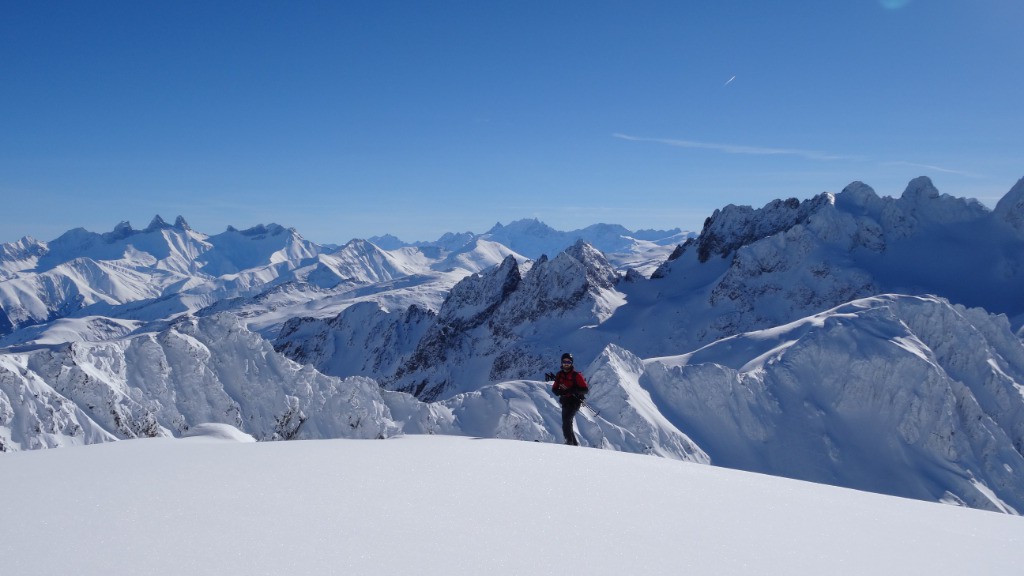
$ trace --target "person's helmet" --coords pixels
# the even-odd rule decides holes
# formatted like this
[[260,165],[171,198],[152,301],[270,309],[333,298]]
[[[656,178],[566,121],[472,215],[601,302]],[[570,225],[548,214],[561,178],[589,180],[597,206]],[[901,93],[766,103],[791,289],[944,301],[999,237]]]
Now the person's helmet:
[[573,358],[571,354],[567,352],[562,354],[561,359],[563,361],[568,360],[573,363]]

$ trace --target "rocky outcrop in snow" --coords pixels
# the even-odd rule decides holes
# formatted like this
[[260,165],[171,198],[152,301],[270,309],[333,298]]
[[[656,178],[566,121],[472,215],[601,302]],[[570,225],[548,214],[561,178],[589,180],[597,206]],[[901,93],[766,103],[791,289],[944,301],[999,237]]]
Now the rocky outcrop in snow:
[[341,375],[361,375],[376,378],[393,372],[409,358],[424,335],[435,324],[436,314],[415,305],[404,310],[388,311],[375,302],[361,302],[348,307],[331,319],[293,318],[284,324],[275,342],[275,349],[295,361],[313,366],[324,374]]
[[[409,392],[424,400],[435,400],[501,380],[537,377],[551,363],[546,345],[530,346],[528,342],[548,334],[575,330],[582,325],[597,325],[609,317],[624,300],[616,288],[617,274],[601,253],[581,241],[552,259],[541,258],[523,275],[515,258],[509,256],[498,267],[465,278],[453,287],[430,325],[420,335],[410,330],[404,333],[418,339],[385,345],[366,337],[366,331],[345,329],[352,349],[359,349],[377,367],[390,366],[396,349],[405,350],[412,346],[413,352],[395,370],[378,372],[377,376],[389,389]],[[323,343],[337,339],[323,330],[299,331],[295,327],[305,321],[294,321],[277,339],[277,348],[292,357],[310,362],[335,375],[361,374],[368,364],[329,361]],[[363,325],[397,326],[394,319],[382,318],[388,314],[379,309],[374,317],[364,318]],[[336,354],[338,347],[331,347],[331,355]]]
[[[327,322],[310,318],[289,320],[275,341],[277,349],[296,360],[310,363],[332,375],[371,374],[392,389],[410,392],[428,401],[504,379],[530,377],[542,373],[545,360],[540,352],[519,345],[525,334],[542,332],[553,324],[564,327],[601,323],[622,301],[614,287],[618,275],[598,251],[581,242],[549,262],[545,257],[533,264],[524,276],[516,258],[510,254],[499,265],[484,272],[465,277],[451,289],[435,316],[413,308],[404,312],[388,312],[378,305],[365,304],[354,306]],[[466,374],[479,373],[481,366],[488,366],[486,380],[465,378]]]
[[1024,234],[1024,177],[1014,185],[1014,186],[997,204],[994,210],[994,214],[996,219],[1007,224],[1023,236]]

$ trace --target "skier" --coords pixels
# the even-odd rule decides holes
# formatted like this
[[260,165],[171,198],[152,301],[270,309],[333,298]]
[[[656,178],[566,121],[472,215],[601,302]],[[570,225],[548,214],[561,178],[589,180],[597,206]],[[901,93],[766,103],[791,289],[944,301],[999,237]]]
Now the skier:
[[547,380],[555,380],[551,390],[558,397],[562,407],[562,427],[565,444],[578,446],[579,444],[573,430],[574,417],[579,410],[588,391],[588,386],[582,374],[574,370],[573,356],[569,353],[564,353],[561,357],[561,370],[556,374],[546,373]]

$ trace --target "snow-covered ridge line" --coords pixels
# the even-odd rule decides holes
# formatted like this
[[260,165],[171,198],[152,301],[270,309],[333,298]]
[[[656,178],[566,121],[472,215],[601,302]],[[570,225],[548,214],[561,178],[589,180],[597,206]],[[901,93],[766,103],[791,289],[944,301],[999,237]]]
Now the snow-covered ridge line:
[[[227,313],[209,317],[183,319],[159,332],[147,332],[101,343],[77,343],[60,346],[43,346],[0,355],[0,452],[60,447],[146,437],[191,436],[195,427],[216,423],[230,425],[258,440],[342,438],[389,438],[403,433],[472,435],[553,442],[560,410],[543,383],[532,381],[502,383],[468,392],[437,403],[425,403],[405,393],[384,391],[367,377],[335,378],[291,361],[270,349],[270,344]],[[583,437],[593,446],[707,463],[707,457],[678,430],[662,430],[650,424],[639,428],[631,407],[643,393],[609,377],[597,397],[622,406],[604,418],[588,417]]]
[[1024,348],[1012,333],[1004,317],[953,305],[939,298],[888,295],[859,300],[783,326],[725,338],[686,355],[645,360],[640,383],[650,391],[665,417],[698,443],[718,465],[927,500],[963,503],[969,506],[1014,513],[1024,511],[1024,386]]
[[[38,327],[10,326],[0,357],[0,437],[8,450],[186,432],[209,421],[230,424],[261,440],[344,436],[357,428],[372,437],[404,433],[466,434],[559,443],[558,408],[541,378],[563,351],[571,350],[596,386],[591,402],[601,415],[582,413],[576,422],[585,445],[704,462],[917,498],[1015,513],[1020,511],[1024,353],[1017,331],[1024,319],[1024,235],[1015,225],[1024,186],[1019,185],[991,212],[973,201],[942,196],[926,178],[913,180],[899,199],[880,197],[861,182],[805,201],[775,201],[760,209],[726,206],[709,218],[703,233],[674,250],[664,245],[655,275],[635,271],[584,239],[556,253],[533,259],[483,235],[450,235],[444,245],[385,248],[361,239],[326,251],[278,225],[209,237],[165,222],[91,249],[116,258],[77,257],[43,273],[27,242],[8,252],[22,255],[13,280],[0,281],[0,293],[23,308],[36,306]],[[33,285],[49,287],[59,300],[27,298]],[[540,238],[539,223],[526,221],[523,229]]]
[[209,235],[193,230],[180,215],[172,226],[157,215],[145,229],[138,230],[123,221],[110,232],[95,233],[80,229],[71,230],[52,241],[42,242],[29,238],[0,245],[0,338],[19,328],[44,323],[67,316],[96,314],[162,320],[176,313],[193,312],[226,299],[255,297],[282,284],[299,283],[318,289],[350,288],[380,283],[416,275],[437,276],[454,271],[479,272],[513,254],[524,263],[529,258],[507,247],[522,244],[538,226],[547,229],[544,247],[556,253],[573,243],[579,235],[622,249],[616,260],[622,267],[634,266],[650,272],[671,249],[678,231],[645,231],[641,235],[659,239],[660,243],[615,235],[632,233],[620,226],[596,225],[575,233],[559,233],[536,221],[528,228],[520,221],[503,228],[502,242],[490,238],[496,234],[467,234],[418,245],[395,245],[389,250],[357,238],[340,247],[321,246],[304,239],[296,230],[275,224],[259,225],[241,231],[229,225],[224,233]]

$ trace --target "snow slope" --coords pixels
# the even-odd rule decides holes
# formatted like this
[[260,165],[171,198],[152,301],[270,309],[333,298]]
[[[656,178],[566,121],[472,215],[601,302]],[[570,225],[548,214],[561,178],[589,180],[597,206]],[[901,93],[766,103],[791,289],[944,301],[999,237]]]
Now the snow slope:
[[[931,501],[939,501],[1015,514],[1024,511],[1024,405],[1024,350],[1004,318],[936,298],[888,295],[861,300],[776,328],[737,335],[683,355],[645,360],[611,343],[583,370],[594,391],[576,422],[582,445],[717,465]],[[368,377],[330,377],[290,361],[231,315],[181,319],[159,333],[144,332],[105,342],[49,346],[0,355],[0,448],[16,450],[185,433],[208,420],[233,425],[259,439],[357,437],[389,437],[400,433],[468,435],[561,443],[559,409],[546,383],[530,379],[481,384],[429,403],[405,393],[382,390]],[[303,353],[323,353],[341,363],[361,359],[339,335],[359,335],[397,353],[391,362],[400,364],[408,331],[423,331],[431,316],[414,308],[396,314],[395,323],[375,324],[377,306],[369,303],[348,308],[341,318],[350,325]],[[366,366],[368,374],[385,366]]]
[[103,342],[84,342],[34,347],[0,355],[0,452],[95,443],[110,440],[185,434],[193,425],[211,422],[230,424],[261,440],[300,438],[349,437],[369,438],[386,437],[400,433],[400,426],[392,421],[376,382],[365,378],[337,379],[293,362],[275,352],[269,342],[245,328],[237,318],[224,314],[203,318],[185,317],[159,332],[146,332]]
[[[159,332],[142,332],[107,341],[28,347],[0,355],[0,452],[50,448],[146,437],[190,435],[197,424],[216,423],[231,425],[259,440],[339,438],[385,438],[403,433],[472,435],[560,443],[560,408],[545,383],[534,381],[508,382],[487,386],[435,403],[426,403],[406,393],[381,390],[375,381],[362,377],[335,378],[294,362],[274,351],[269,343],[228,313],[200,318],[184,317]],[[647,393],[635,386],[640,366],[608,354],[595,364],[595,400],[607,410],[603,416],[580,415],[580,438],[586,445],[707,463],[708,458],[687,436],[656,415]],[[370,304],[351,307],[356,312]]]
[[11,574],[105,576],[112,574],[252,576],[289,573],[320,574],[517,575],[528,574],[788,576],[1015,574],[1024,560],[1024,519],[676,461],[548,444],[442,436],[412,436],[389,440],[344,440],[259,443],[230,442],[231,434],[215,430],[208,435],[185,439],[152,439],[4,456],[0,470],[0,483],[9,495],[0,527],[4,571]]
[[650,392],[665,418],[694,440],[717,465],[933,501],[946,501],[1011,513],[1024,512],[1024,348],[1010,331],[1006,319],[932,298],[887,295],[856,301],[785,326],[728,337],[686,355],[645,360],[640,384]]

